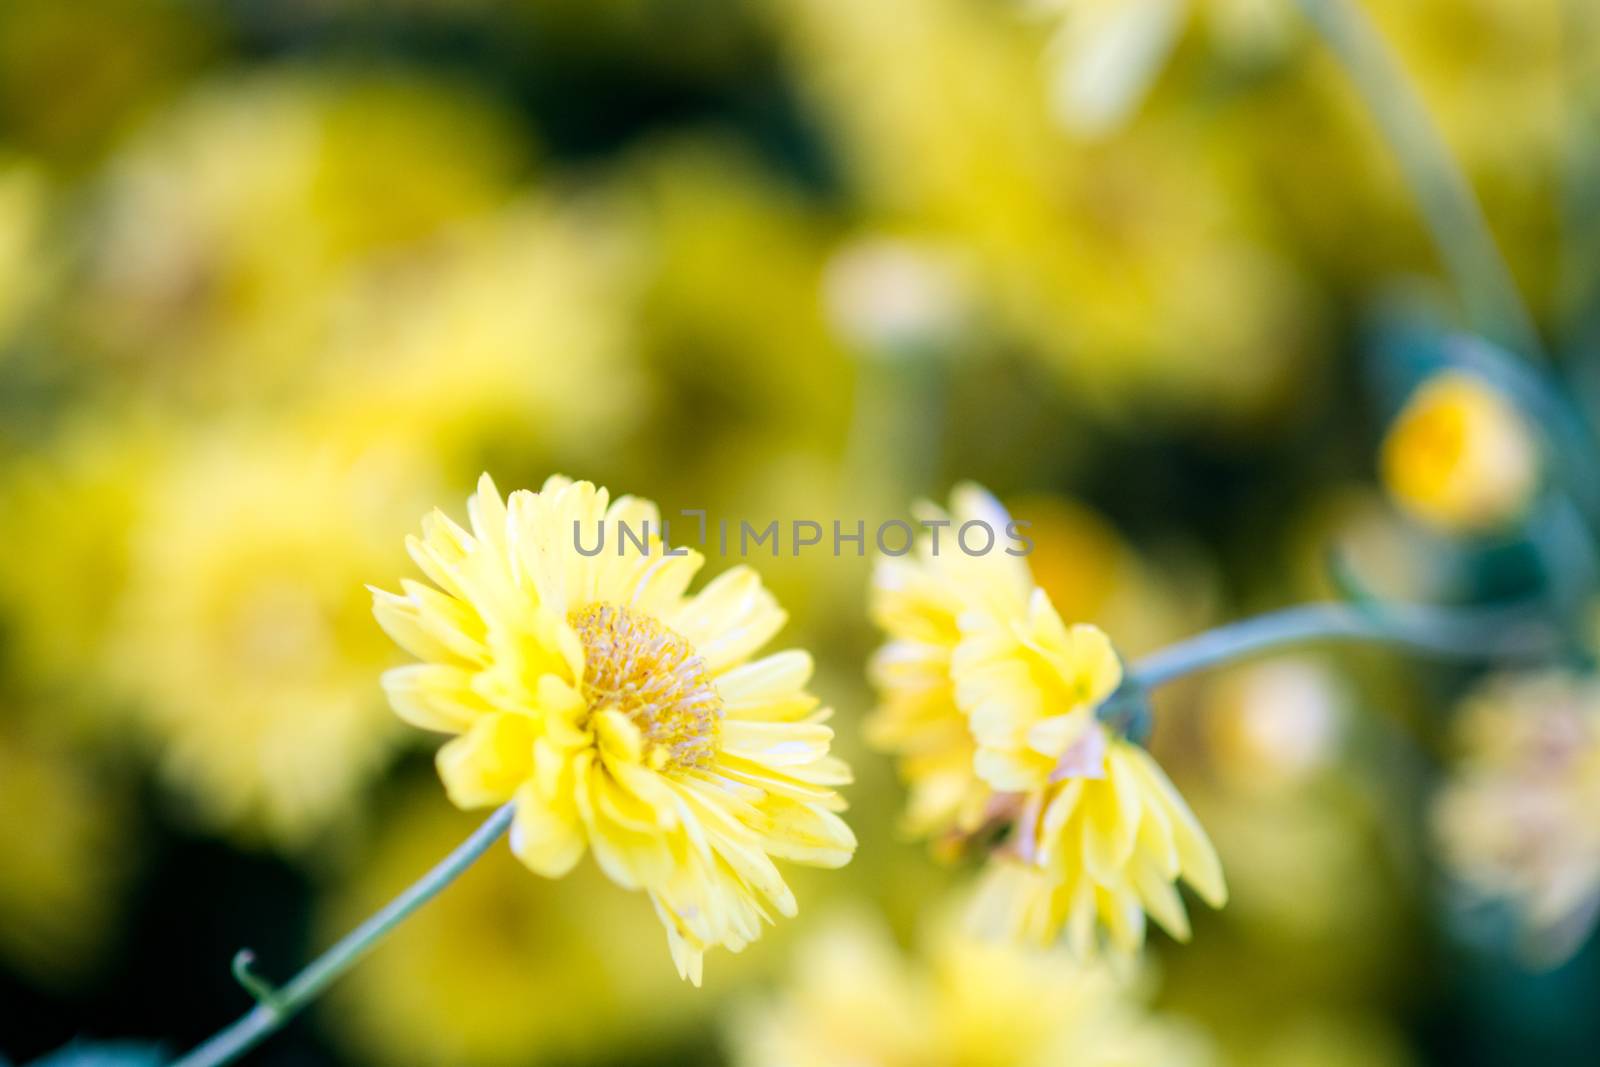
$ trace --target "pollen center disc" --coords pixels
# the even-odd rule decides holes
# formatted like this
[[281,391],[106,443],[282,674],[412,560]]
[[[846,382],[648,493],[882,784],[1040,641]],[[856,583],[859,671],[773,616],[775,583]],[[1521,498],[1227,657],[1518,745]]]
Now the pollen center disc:
[[643,733],[647,760],[657,765],[678,768],[708,768],[718,750],[723,705],[703,661],[684,638],[646,612],[597,601],[570,613],[568,619],[581,641],[585,660],[583,691],[591,713],[609,707],[625,714]]

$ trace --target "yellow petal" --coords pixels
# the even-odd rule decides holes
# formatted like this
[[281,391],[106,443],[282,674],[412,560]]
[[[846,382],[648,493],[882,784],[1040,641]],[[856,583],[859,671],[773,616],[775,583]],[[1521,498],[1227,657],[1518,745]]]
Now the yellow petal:
[[417,605],[409,599],[369,585],[373,600],[373,615],[385,633],[406,651],[419,659],[435,661],[451,661],[457,658],[450,647],[435,636],[423,625]]
[[593,726],[601,755],[609,763],[639,764],[643,758],[643,736],[638,727],[626,715],[612,709],[598,711],[593,717]]
[[1148,753],[1132,745],[1131,761],[1135,769],[1146,781],[1168,817],[1183,876],[1207,903],[1219,909],[1227,902],[1227,891],[1219,858],[1199,822],[1160,767]]
[[493,708],[474,690],[474,675],[460,668],[436,664],[414,664],[387,670],[381,677],[382,685],[396,713],[408,723],[423,729],[449,733],[463,733]]
[[536,725],[528,716],[512,713],[496,713],[480,718],[468,732],[449,742],[440,749],[436,762],[441,779],[452,802],[464,809],[505,803],[532,774]]
[[1141,862],[1134,865],[1134,883],[1146,910],[1174,939],[1181,941],[1189,940],[1191,932],[1186,912],[1180,896],[1172,881],[1162,875],[1155,863]]
[[722,724],[722,752],[770,767],[791,767],[811,764],[827,755],[834,732],[826,726],[813,723],[769,723],[729,720]]
[[553,804],[541,796],[532,783],[521,786],[516,795],[516,810],[511,837],[512,849],[519,859],[534,872],[550,878],[561,877],[570,871],[585,852],[585,841],[575,807],[568,801],[564,804]]
[[739,663],[768,642],[783,626],[787,617],[752,569],[741,565],[719,575],[686,603],[668,624],[691,643],[714,676]]

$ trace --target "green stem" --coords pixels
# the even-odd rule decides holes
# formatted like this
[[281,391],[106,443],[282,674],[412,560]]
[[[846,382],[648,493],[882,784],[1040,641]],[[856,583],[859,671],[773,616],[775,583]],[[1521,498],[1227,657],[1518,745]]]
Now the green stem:
[[[476,861],[503,835],[513,820],[514,807],[509,804],[496,811],[480,828],[429,872],[306,967],[278,991],[253,990],[259,1001],[251,1011],[174,1063],[170,1067],[217,1067],[234,1061],[284,1025],[374,947],[391,930],[439,892]],[[248,958],[241,965],[248,969]]]
[[1386,605],[1381,614],[1343,603],[1314,603],[1292,607],[1220,626],[1144,657],[1130,666],[1129,681],[1147,689],[1195,672],[1236,661],[1249,656],[1318,641],[1360,641],[1394,644],[1425,654],[1450,658],[1529,658],[1547,655],[1558,646],[1550,629],[1521,610],[1480,609],[1458,610]]
[[1301,8],[1339,60],[1375,118],[1417,200],[1438,251],[1460,291],[1474,329],[1528,358],[1542,352],[1537,332],[1469,184],[1385,42],[1355,0],[1297,0]]

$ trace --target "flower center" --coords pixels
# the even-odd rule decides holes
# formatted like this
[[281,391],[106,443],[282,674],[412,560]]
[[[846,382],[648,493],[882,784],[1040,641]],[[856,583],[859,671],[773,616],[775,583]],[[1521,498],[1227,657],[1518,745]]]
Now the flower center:
[[687,641],[647,613],[631,608],[596,602],[571,612],[568,618],[583,645],[585,660],[583,691],[592,712],[608,707],[622,711],[644,735],[646,759],[657,767],[708,768],[718,748],[723,705],[701,658],[696,655]]

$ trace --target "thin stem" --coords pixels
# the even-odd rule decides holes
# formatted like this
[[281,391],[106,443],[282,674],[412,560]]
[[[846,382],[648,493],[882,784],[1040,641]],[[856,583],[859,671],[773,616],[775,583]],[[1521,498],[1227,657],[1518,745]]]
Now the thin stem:
[[1542,349],[1532,320],[1467,181],[1385,42],[1355,0],[1298,0],[1299,5],[1340,61],[1375,118],[1417,200],[1438,251],[1460,291],[1473,328],[1526,357],[1538,355]]
[[391,930],[439,892],[476,861],[509,828],[515,811],[510,803],[496,811],[482,826],[429,872],[315,960],[281,988],[261,997],[251,1011],[174,1063],[170,1067],[217,1067],[234,1061],[284,1025],[375,946]]
[[1382,615],[1343,603],[1313,603],[1288,608],[1218,627],[1144,657],[1130,666],[1130,682],[1149,688],[1195,672],[1265,652],[1318,641],[1363,641],[1400,645],[1421,653],[1450,658],[1522,658],[1546,655],[1558,646],[1550,629],[1521,610],[1459,610],[1385,605]]

